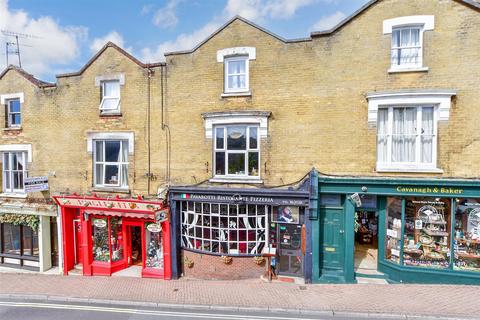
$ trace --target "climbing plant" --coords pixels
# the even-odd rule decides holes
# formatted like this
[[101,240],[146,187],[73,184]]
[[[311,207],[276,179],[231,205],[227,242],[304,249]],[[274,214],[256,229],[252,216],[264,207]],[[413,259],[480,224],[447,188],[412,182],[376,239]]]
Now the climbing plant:
[[21,225],[30,227],[34,230],[38,230],[39,224],[39,217],[37,216],[32,215],[16,214],[0,214],[0,223],[10,223],[14,225]]

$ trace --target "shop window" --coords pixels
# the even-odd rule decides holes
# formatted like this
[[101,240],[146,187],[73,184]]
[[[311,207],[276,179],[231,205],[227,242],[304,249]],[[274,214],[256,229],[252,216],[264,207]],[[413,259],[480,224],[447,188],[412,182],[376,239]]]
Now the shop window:
[[249,60],[248,56],[235,56],[224,59],[225,73],[225,84],[224,82],[225,89],[225,93],[248,92],[249,88]]
[[93,255],[93,260],[100,262],[110,262],[109,236],[108,225],[108,221],[106,217],[101,219],[97,218],[98,219],[93,219],[92,224],[92,229],[93,251],[92,249]]
[[111,187],[128,188],[128,140],[94,140],[94,179],[96,187]]
[[256,255],[260,254],[267,241],[266,236],[266,228],[267,218],[270,208],[264,205],[246,205],[192,202],[188,201],[182,201],[181,206],[182,236],[181,240],[183,248],[215,254],[242,255]]
[[404,243],[404,264],[410,266],[417,266],[435,268],[448,268],[450,259],[450,238],[451,218],[451,203],[450,199],[433,198],[418,198],[406,198],[405,203],[405,220]]
[[161,227],[157,224],[153,223],[146,223],[145,237],[146,253],[146,260],[145,264],[146,268],[160,269],[164,269],[163,260],[163,248],[162,231]]
[[0,254],[14,255],[19,256],[24,256],[39,257],[38,235],[38,231],[31,228],[32,227],[21,225],[16,225],[9,223],[4,223],[0,225],[0,240],[4,239],[3,240],[0,246]]
[[437,125],[435,119],[435,108],[431,106],[401,107],[393,106],[391,107],[378,109],[377,138],[377,169],[381,171],[387,169],[397,169],[400,171],[414,169],[435,169],[436,165]]
[[3,191],[6,193],[24,193],[24,178],[27,177],[27,152],[3,152]]
[[10,99],[6,101],[6,117],[7,117],[6,121],[7,127],[11,128],[20,127],[21,125],[21,105],[20,98],[16,98],[14,99]]
[[411,27],[394,28],[392,32],[391,65],[392,69],[405,68],[418,68],[422,67],[422,49],[421,28],[417,26]]
[[102,98],[100,105],[100,109],[102,113],[120,112],[120,80],[106,80],[101,82],[101,86]]
[[480,271],[480,199],[458,199],[455,217],[455,223],[454,252],[455,256],[454,263],[454,269],[458,270],[475,271]]
[[385,253],[385,260],[396,263],[400,263],[401,241],[402,217],[402,199],[400,198],[389,197],[387,200],[386,223],[386,230]]
[[112,255],[112,262],[123,260],[124,256],[123,255],[123,246],[122,223],[122,219],[118,217],[111,217],[110,220],[111,237]]
[[258,126],[233,125],[227,126],[219,126],[215,127],[214,149],[214,159],[215,177],[232,177],[259,178],[259,173],[260,153],[259,130]]

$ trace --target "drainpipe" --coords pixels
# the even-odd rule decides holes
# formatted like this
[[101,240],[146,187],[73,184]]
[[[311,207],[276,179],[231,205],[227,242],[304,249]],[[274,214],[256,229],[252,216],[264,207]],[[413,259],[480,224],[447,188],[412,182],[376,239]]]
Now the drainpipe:
[[147,186],[147,194],[150,195],[151,181],[151,175],[152,177],[151,168],[151,79],[153,72],[153,70],[148,67],[147,70],[148,77],[147,80],[147,95],[148,93],[147,102],[148,105],[147,110],[147,133],[148,155],[148,168],[147,177],[148,181]]

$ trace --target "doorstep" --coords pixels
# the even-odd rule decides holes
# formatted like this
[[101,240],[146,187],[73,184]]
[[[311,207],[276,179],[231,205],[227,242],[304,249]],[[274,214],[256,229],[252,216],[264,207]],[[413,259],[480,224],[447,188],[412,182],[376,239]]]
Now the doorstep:
[[[271,282],[275,282],[290,283],[304,285],[305,283],[305,279],[298,277],[288,276],[280,275],[273,278]],[[262,281],[269,282],[267,277],[263,275],[260,277]]]

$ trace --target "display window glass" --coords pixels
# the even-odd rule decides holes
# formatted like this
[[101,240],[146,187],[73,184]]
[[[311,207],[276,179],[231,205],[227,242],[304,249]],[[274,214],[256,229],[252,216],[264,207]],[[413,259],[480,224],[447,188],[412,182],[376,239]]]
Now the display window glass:
[[451,200],[440,198],[418,197],[414,198],[406,198],[405,207],[404,255],[404,264],[410,266],[417,266],[435,268],[448,268],[450,259],[450,239],[451,217]]
[[21,255],[20,248],[21,250],[20,225],[14,225],[10,223],[4,223],[3,226],[3,237],[4,245],[3,252],[8,254],[17,255]]
[[459,270],[476,271],[480,271],[480,199],[458,199],[457,202],[455,216],[454,252],[454,269]]
[[162,230],[160,224],[150,223],[146,223],[145,234],[146,256],[145,268],[164,269],[163,252],[163,247]]
[[115,217],[110,217],[111,240],[112,258],[112,262],[119,261],[124,259],[123,237],[122,228],[122,222],[121,218]]
[[400,263],[401,241],[402,217],[402,199],[394,197],[387,197],[386,224],[386,230],[385,253],[385,260],[396,263]]
[[93,249],[92,247],[93,259],[94,261],[103,262],[110,262],[110,252],[109,243],[108,218],[96,218],[92,220],[92,241]]
[[263,205],[229,204],[211,203],[184,201],[181,204],[182,238],[182,248],[197,250],[217,254],[242,255],[255,255],[260,254],[267,241],[266,235],[267,217],[271,210],[269,206]]

